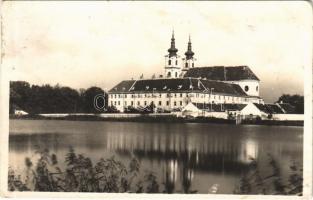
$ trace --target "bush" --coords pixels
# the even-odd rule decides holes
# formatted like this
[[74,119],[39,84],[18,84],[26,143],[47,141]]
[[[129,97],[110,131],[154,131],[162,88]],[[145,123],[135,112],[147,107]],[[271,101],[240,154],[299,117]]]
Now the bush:
[[[302,167],[298,168],[295,162],[292,162],[290,169],[290,176],[287,184],[283,183],[280,170],[276,162],[270,154],[268,154],[268,162],[266,168],[268,169],[261,168],[257,160],[252,158],[248,168],[241,177],[239,185],[234,189],[234,194],[261,194],[268,195],[266,194],[275,195],[296,195],[301,196],[302,194],[303,183],[302,172]],[[269,171],[265,175],[260,172]]]
[[26,177],[28,177],[23,179],[21,175],[17,175],[14,170],[9,169],[8,182],[10,192],[11,191],[32,191],[83,192],[112,192],[116,193],[125,192],[134,192],[141,193],[143,192],[154,193],[159,191],[159,185],[156,177],[151,171],[144,176],[144,181],[139,180],[138,176],[140,168],[139,160],[132,158],[127,168],[122,162],[118,161],[113,157],[107,159],[101,158],[94,166],[91,159],[80,154],[76,154],[73,148],[70,148],[65,158],[66,164],[66,168],[62,171],[58,166],[58,161],[55,154],[50,154],[48,150],[39,150],[35,152],[41,155],[34,167],[29,158],[25,159],[26,174],[21,174]]

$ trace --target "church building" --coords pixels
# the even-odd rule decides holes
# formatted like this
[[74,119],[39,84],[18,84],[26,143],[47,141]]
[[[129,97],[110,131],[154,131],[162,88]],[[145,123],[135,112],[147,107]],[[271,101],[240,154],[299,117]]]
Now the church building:
[[260,81],[248,66],[222,66],[200,67],[195,67],[195,54],[192,50],[192,45],[190,37],[187,45],[187,49],[183,58],[178,55],[178,50],[175,46],[175,38],[173,31],[171,40],[171,44],[165,59],[164,74],[150,79],[124,80],[119,83],[108,92],[108,105],[116,107],[120,112],[124,112],[126,108],[131,107],[137,109],[141,109],[153,104],[157,111],[175,111],[180,110],[186,106],[189,102],[205,104],[218,105],[222,108],[227,104],[246,104],[250,103],[264,104],[263,100],[259,95],[259,87]]

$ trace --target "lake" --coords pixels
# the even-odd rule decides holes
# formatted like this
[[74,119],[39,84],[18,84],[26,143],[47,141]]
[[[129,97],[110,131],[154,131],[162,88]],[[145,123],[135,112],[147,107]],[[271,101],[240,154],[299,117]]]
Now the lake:
[[209,193],[213,185],[217,187],[216,193],[231,194],[238,183],[242,174],[242,170],[248,165],[252,157],[260,162],[267,162],[267,154],[271,155],[277,161],[285,182],[288,178],[288,170],[291,162],[303,163],[303,127],[271,126],[243,125],[193,123],[152,123],[85,121],[41,120],[10,120],[9,153],[9,166],[18,171],[23,171],[25,157],[36,158],[35,151],[37,147],[46,148],[57,155],[60,165],[65,165],[64,158],[70,146],[74,148],[75,152],[90,157],[94,163],[101,158],[108,158],[112,156],[126,164],[127,164],[134,155],[141,163],[141,171],[150,170],[156,173],[159,184],[171,183],[174,193],[183,193],[186,186],[198,193]]

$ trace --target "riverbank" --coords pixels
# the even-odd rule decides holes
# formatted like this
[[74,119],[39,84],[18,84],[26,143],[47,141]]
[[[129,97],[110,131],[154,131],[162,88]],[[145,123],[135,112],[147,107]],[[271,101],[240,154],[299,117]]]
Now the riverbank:
[[[14,115],[10,115],[10,119],[36,120],[58,120],[81,121],[101,121],[124,122],[140,122],[145,123],[149,122],[160,123],[205,123],[226,124],[236,124],[236,121],[233,119],[225,119],[210,117],[202,117],[188,118],[178,117],[174,115],[154,115],[148,114],[136,115],[129,117],[119,117],[115,115],[111,116],[106,116],[104,117],[100,114],[85,114],[75,115],[68,114],[68,115],[53,116],[53,115],[49,116],[35,115],[20,115],[22,116]],[[253,125],[286,126],[303,126],[305,122],[301,121],[291,121],[283,120],[285,121],[273,120],[258,120],[252,119],[254,120],[243,120],[241,124],[244,125]]]

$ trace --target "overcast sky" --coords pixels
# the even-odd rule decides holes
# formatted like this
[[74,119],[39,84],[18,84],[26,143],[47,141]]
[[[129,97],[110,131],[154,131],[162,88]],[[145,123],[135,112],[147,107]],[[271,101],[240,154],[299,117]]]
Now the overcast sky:
[[311,32],[311,7],[307,1],[263,2],[232,2],[228,1],[216,2],[74,2],[67,1],[46,2],[5,1],[3,11],[4,71],[11,80],[23,80],[35,84],[58,84],[78,89],[93,86],[109,89],[123,79],[139,78],[142,73],[146,79],[154,74],[158,75],[164,73],[164,58],[170,45],[171,31],[175,29],[176,46],[182,56],[187,49],[188,35],[191,35],[193,50],[197,59],[196,66],[231,65],[248,65],[261,80],[261,96],[268,102],[275,101],[282,93],[303,94],[303,80],[304,70],[310,58]]

